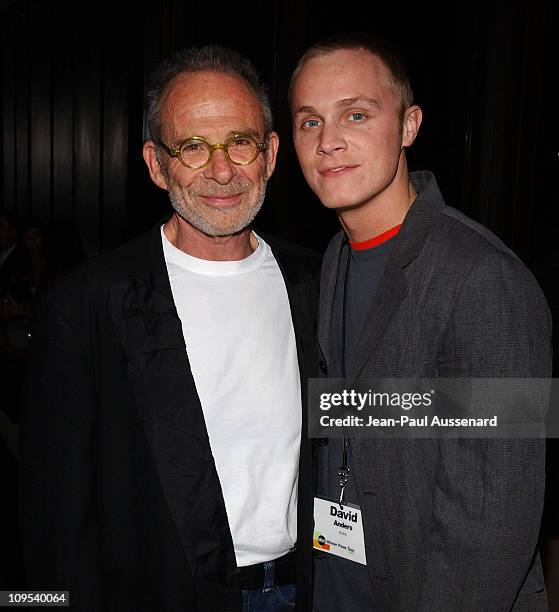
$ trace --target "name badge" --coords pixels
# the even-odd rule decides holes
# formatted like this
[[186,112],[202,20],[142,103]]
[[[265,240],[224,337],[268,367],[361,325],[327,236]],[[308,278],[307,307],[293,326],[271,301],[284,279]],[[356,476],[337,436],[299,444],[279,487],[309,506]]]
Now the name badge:
[[366,565],[365,549],[361,510],[359,506],[344,502],[342,509],[338,502],[324,498],[314,497],[314,518],[313,549],[338,556],[361,564]]

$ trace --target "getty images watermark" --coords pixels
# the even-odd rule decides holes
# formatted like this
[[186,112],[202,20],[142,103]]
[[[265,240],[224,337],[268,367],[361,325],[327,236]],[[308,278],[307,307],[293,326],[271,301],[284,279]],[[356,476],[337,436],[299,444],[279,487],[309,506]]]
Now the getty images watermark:
[[472,379],[405,379],[389,378],[361,380],[358,384],[349,380],[320,378],[309,380],[309,436],[319,438],[351,436],[356,437],[487,437],[496,438],[519,437],[559,437],[559,386],[557,379],[498,379],[494,378]]

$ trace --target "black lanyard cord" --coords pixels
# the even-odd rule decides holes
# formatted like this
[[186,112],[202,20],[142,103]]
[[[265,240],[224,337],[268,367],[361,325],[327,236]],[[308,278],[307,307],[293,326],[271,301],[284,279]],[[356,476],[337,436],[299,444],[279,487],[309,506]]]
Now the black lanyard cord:
[[[342,368],[342,376],[345,382],[346,338],[346,312],[347,292],[349,271],[350,259],[351,254],[349,252],[344,274],[342,313],[342,352],[341,360]],[[339,504],[342,509],[345,502],[345,489],[350,471],[348,464],[348,446],[349,442],[344,434],[342,462],[338,470],[340,493]]]

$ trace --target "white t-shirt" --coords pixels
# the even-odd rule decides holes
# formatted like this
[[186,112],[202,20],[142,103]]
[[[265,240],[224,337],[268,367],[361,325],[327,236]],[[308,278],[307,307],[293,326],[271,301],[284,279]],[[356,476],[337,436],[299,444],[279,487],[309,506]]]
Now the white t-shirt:
[[209,261],[192,257],[172,245],[162,231],[163,249],[174,300],[181,322],[189,360],[203,410],[211,447],[223,493],[238,566],[244,566],[275,559],[292,549],[296,540],[297,483],[301,428],[301,394],[295,338],[285,282],[269,245],[259,236],[256,251],[241,261]]

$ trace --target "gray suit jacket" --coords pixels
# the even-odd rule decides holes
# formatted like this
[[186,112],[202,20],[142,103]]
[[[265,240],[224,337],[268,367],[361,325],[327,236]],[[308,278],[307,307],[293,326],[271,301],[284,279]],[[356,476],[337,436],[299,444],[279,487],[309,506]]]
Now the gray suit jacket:
[[[537,544],[544,489],[544,440],[434,439],[350,439],[359,499],[363,513],[368,568],[381,611],[397,612],[536,611],[548,609]],[[442,377],[551,377],[550,311],[535,280],[518,258],[496,237],[480,225],[444,203],[434,177],[428,172],[412,174],[418,194],[393,245],[358,347],[348,368],[348,377],[356,380],[377,377],[427,378]],[[329,333],[337,271],[343,239],[342,231],[333,237],[323,260],[319,333],[323,372],[328,369]]]

